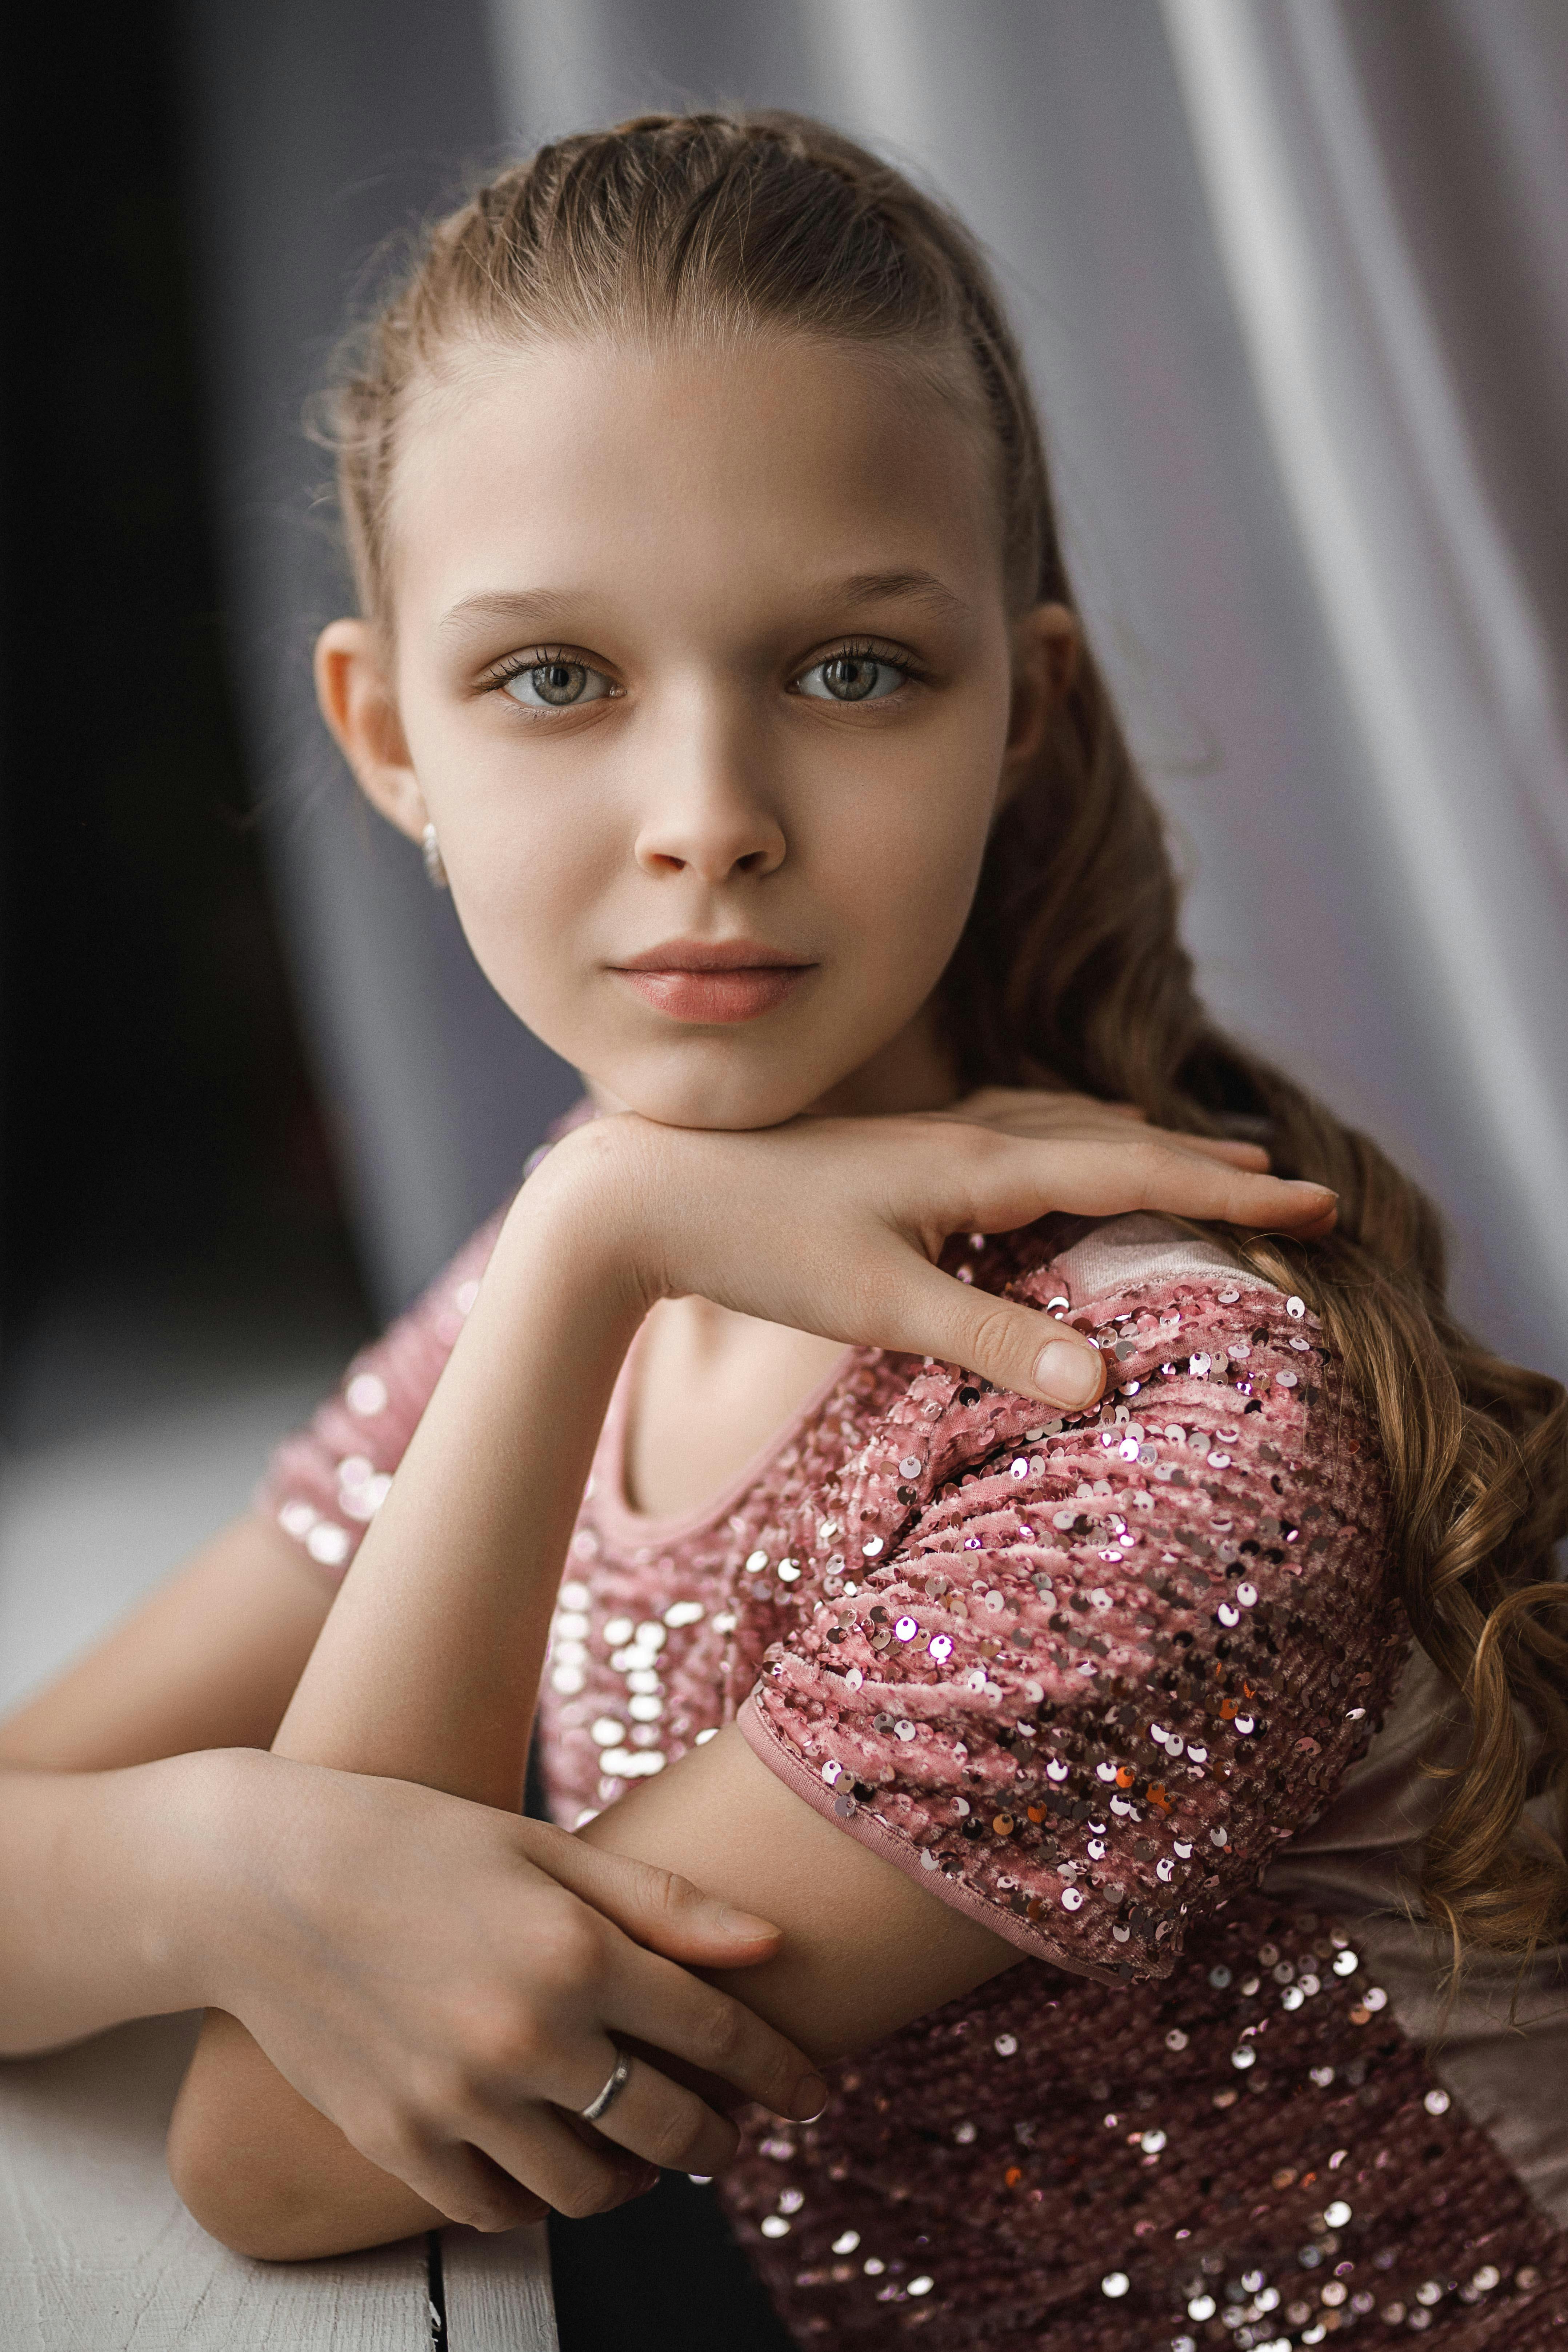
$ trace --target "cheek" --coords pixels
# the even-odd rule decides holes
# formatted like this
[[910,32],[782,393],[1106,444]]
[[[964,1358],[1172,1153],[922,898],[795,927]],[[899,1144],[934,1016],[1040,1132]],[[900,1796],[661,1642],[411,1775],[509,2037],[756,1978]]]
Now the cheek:
[[560,998],[583,922],[603,893],[613,860],[609,846],[560,795],[531,790],[511,775],[486,776],[483,759],[454,763],[448,775],[430,762],[420,772],[437,825],[455,906],[470,949],[485,975],[508,1006],[532,1028],[547,1023]]
[[574,964],[584,918],[595,906],[604,887],[603,863],[581,825],[566,827],[535,815],[531,823],[513,820],[487,841],[479,827],[448,861],[454,899],[468,941],[486,976],[509,1006],[531,1028],[548,1028]]
[[831,868],[829,889],[866,963],[893,971],[907,982],[920,973],[932,986],[945,966],[969,913],[993,816],[998,765],[982,730],[955,736],[906,761],[894,760],[879,790],[863,796],[848,793],[826,857],[815,862]]

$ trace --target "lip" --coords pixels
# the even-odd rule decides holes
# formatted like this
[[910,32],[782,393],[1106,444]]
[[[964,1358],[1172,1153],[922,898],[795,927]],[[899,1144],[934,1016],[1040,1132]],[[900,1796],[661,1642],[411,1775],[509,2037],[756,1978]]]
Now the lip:
[[663,942],[637,955],[619,961],[611,968],[624,971],[674,971],[704,972],[753,969],[780,970],[810,968],[808,960],[763,943],[745,939],[718,941],[677,939]]
[[811,962],[765,943],[746,940],[715,941],[674,939],[609,967],[652,1008],[668,1018],[699,1025],[729,1024],[754,1019],[787,1000],[816,967]]

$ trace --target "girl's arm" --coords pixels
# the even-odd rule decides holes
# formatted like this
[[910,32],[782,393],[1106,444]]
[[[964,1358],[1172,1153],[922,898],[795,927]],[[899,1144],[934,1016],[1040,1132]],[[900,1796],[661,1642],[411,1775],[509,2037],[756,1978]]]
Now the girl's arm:
[[[1168,1975],[1191,1931],[1258,1880],[1280,1843],[1321,1811],[1389,1703],[1408,1642],[1387,1548],[1387,1478],[1374,1432],[1306,1304],[1228,1266],[1131,1276],[1078,1301],[1072,1319],[1115,1339],[1116,1388],[1096,1412],[1049,1421],[1018,1396],[982,1395],[941,1366],[925,1371],[824,1493],[791,1541],[809,1592],[831,1587],[773,1646],[738,1721],[595,1817],[579,1834],[603,1850],[690,1872],[735,1902],[763,1884],[785,1939],[744,1987],[744,2000],[825,2062],[860,2047],[1027,1953],[1116,1986]],[[848,1591],[824,1570],[850,1526],[874,1538]],[[904,1449],[922,1459],[894,1501],[886,1472]],[[1066,1286],[1059,1266],[1031,1279],[1036,1297]]]
[[684,1873],[701,1865],[721,1898],[740,1905],[763,1900],[784,1933],[778,1954],[742,1978],[713,1975],[822,2065],[867,2048],[900,2027],[1017,1963],[1020,1951],[989,1927],[947,1904],[806,1805],[755,1755],[733,1723],[653,1780],[644,1780],[576,1834],[597,1850]]
[[234,1755],[195,1752],[265,1746],[275,1730],[326,1612],[329,1596],[279,1531],[249,1514],[216,1537],[82,1659],[0,1722],[0,2053],[16,2054],[57,2045],[132,2016],[177,2010],[202,2000],[205,1931],[223,1913],[200,1863],[204,1843],[231,1849],[244,1773]]
[[[426,1791],[277,1759],[265,1754],[329,1610],[330,1591],[276,1527],[247,1514],[212,1540],[86,1655],[0,1722],[0,2058],[49,2050],[128,2019],[208,2004],[233,1984],[237,1955],[307,2001],[321,1993],[327,1949],[368,1935],[382,1948],[409,1916],[439,1918],[459,1853],[468,1865],[468,1908],[483,1919],[502,1907],[509,1929],[583,1916],[595,1935],[614,1917],[646,1948],[684,1960],[743,1959],[772,1946],[762,1922],[722,1924],[721,1906],[637,1867],[584,1874],[583,1853],[559,1832]],[[448,1922],[442,1948],[445,1980],[456,1999],[470,1993]],[[508,1972],[507,1995],[520,2004],[534,1996],[520,1938]],[[556,1871],[583,1892],[563,1899]]]
[[[1037,1144],[948,1120],[807,1121],[764,1135],[679,1135],[625,1118],[602,1122],[563,1144],[513,1207],[452,1360],[358,1557],[280,1731],[280,1753],[450,1789],[490,1805],[515,1804],[556,1580],[605,1403],[625,1348],[652,1297],[694,1290],[766,1320],[963,1362],[1014,1392],[1062,1399],[1077,1365],[1079,1397],[1100,1382],[1099,1360],[1075,1334],[952,1281],[932,1264],[947,1232],[977,1224],[1002,1231],[1058,1207],[1097,1215],[1155,1204],[1188,1215],[1310,1227],[1332,1209],[1319,1189],[1283,1185],[1155,1138]],[[409,2188],[437,2211],[517,2218],[506,2182],[536,2182],[572,2137],[555,2111],[585,2105],[611,2070],[616,2040],[650,2042],[700,2068],[721,2056],[696,2024],[685,2042],[657,2032],[606,1995],[615,1952],[578,1941],[548,2047],[523,2046],[499,2016],[489,2058],[439,2081],[387,2081],[381,2117],[331,2158],[319,2129],[242,2038],[220,2025],[198,2053],[174,2122],[172,2161],[197,2215],[227,2237],[243,2228],[256,2251],[321,2252],[410,2227]],[[907,1993],[861,2011],[845,2002],[825,2047],[862,2041],[1008,1964],[1004,1940],[948,1911],[874,1854],[836,1839],[763,1769],[735,1762],[753,1795],[732,1823],[773,1843],[795,1878],[833,1892],[795,1937],[817,1939],[819,1978],[864,1974],[833,1955],[831,1918],[858,1903],[879,1942],[914,1922]],[[604,2122],[604,2137],[711,2171],[716,2119],[646,2064]],[[314,2103],[346,2119],[317,2088],[309,2049],[292,2079]],[[645,1816],[661,1853],[669,1817],[654,1808]],[[400,2179],[377,2187],[364,2153]],[[310,2176],[308,2217],[289,2183]],[[679,1787],[703,1788],[694,1759]],[[727,1869],[733,1837],[712,1849]],[[412,2011],[392,2021],[413,2035]]]

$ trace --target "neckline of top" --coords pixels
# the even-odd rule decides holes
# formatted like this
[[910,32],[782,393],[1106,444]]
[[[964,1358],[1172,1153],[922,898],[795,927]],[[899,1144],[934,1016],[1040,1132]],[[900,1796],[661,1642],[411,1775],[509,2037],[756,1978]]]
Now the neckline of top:
[[674,1543],[713,1526],[758,1484],[769,1466],[817,1414],[846,1377],[853,1361],[866,1351],[849,1344],[805,1397],[718,1492],[684,1513],[663,1515],[642,1512],[629,1501],[626,1453],[630,1403],[646,1324],[637,1335],[623,1364],[605,1419],[595,1465],[594,1499],[602,1530],[644,1543]]

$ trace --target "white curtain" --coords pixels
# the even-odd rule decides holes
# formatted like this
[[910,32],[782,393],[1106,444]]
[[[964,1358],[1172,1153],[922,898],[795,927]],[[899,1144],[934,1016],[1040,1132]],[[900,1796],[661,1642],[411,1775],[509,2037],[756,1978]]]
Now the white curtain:
[[[1558,0],[354,0],[326,13],[290,0],[260,14],[216,1],[207,12],[208,184],[221,199],[215,256],[247,238],[265,292],[220,291],[250,322],[226,334],[229,449],[241,458],[271,434],[270,496],[295,498],[308,470],[276,402],[279,333],[302,391],[355,261],[462,163],[644,108],[735,100],[821,111],[893,155],[959,205],[994,254],[1041,392],[1079,593],[1170,819],[1189,887],[1187,929],[1215,1009],[1382,1139],[1435,1192],[1455,1232],[1461,1307],[1497,1345],[1568,1374],[1568,1247],[1560,1207],[1568,1139],[1568,792],[1562,710],[1568,629],[1568,12]],[[409,868],[384,899],[336,793],[295,749],[309,729],[298,665],[258,698],[283,868],[324,1062],[341,1100],[369,1247],[390,1300],[432,1266],[562,1098],[565,1074],[509,1043]],[[256,504],[235,519],[236,572],[258,630],[294,628],[303,564],[278,560],[258,587]],[[255,375],[272,367],[274,411],[258,419]],[[289,270],[310,300],[289,317]]]
[[[1556,1332],[1568,1318],[1568,1253],[1562,1206],[1568,1150],[1568,747],[1547,631],[1499,511],[1412,236],[1406,234],[1347,23],[1321,0],[1240,6],[1233,0],[1164,0],[1163,11],[1224,262],[1284,490],[1360,739],[1382,831],[1388,924],[1418,992],[1445,1084],[1428,1101],[1448,1140],[1434,1172],[1463,1222],[1491,1240],[1494,1268],[1537,1302]],[[1474,68],[1473,102],[1497,104],[1548,22],[1488,0],[1454,13]],[[1567,195],[1568,116],[1558,113],[1558,204]],[[1568,18],[1558,13],[1555,63],[1568,59]],[[1568,321],[1568,279],[1560,279],[1561,326]]]

